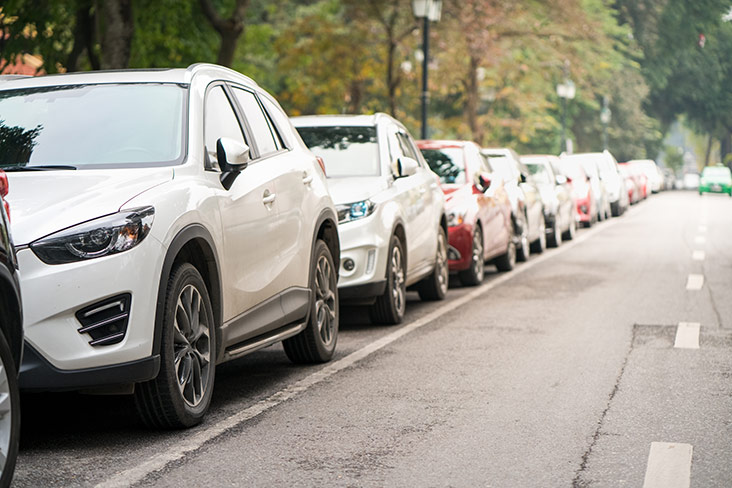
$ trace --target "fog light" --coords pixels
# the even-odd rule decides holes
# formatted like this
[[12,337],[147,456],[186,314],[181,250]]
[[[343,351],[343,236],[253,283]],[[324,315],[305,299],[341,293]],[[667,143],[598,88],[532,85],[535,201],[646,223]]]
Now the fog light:
[[343,269],[349,272],[352,271],[355,267],[355,263],[352,259],[348,258],[343,261]]
[[373,250],[369,250],[367,258],[366,274],[369,274],[373,272],[375,264],[375,253],[376,251],[372,249]]

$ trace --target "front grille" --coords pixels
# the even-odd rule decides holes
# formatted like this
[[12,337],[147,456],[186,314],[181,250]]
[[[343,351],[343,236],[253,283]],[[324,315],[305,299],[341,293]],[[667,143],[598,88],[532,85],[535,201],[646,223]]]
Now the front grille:
[[122,341],[126,333],[129,317],[131,298],[131,294],[123,294],[96,303],[77,312],[76,317],[82,326],[77,330],[81,334],[88,334],[91,338],[89,344],[93,346],[99,346],[115,344]]

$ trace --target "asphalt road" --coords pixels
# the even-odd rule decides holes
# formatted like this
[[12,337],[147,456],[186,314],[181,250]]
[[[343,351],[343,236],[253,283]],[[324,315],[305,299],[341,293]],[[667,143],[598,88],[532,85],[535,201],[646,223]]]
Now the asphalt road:
[[130,398],[61,394],[23,396],[22,440],[14,487],[110,486],[217,487],[283,486],[578,487],[732,487],[732,381],[732,286],[732,198],[671,191],[649,198],[623,216],[579,232],[576,241],[532,258],[508,274],[489,273],[482,287],[451,289],[445,302],[423,303],[411,295],[405,323],[398,327],[372,326],[361,309],[343,309],[337,360],[325,366],[292,366],[278,345],[219,367],[211,412],[203,426],[181,432],[151,432],[138,424]]

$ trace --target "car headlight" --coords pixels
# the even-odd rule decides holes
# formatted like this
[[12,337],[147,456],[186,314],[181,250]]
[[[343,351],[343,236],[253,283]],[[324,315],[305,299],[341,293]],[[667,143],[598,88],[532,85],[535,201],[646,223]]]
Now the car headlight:
[[453,227],[462,224],[464,221],[468,210],[462,209],[460,210],[455,210],[448,212],[447,219],[447,223],[449,227]]
[[150,230],[154,217],[154,210],[152,206],[122,211],[77,225],[40,239],[30,244],[32,251],[44,262],[48,264],[61,264],[91,259],[123,252],[132,248],[144,240]]
[[338,222],[341,223],[348,222],[364,218],[370,215],[374,212],[376,206],[371,200],[363,200],[363,201],[347,204],[336,205],[336,209],[338,213]]

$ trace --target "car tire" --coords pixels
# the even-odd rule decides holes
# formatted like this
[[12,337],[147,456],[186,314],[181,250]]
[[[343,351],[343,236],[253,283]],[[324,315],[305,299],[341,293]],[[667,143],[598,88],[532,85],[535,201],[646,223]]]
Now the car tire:
[[523,216],[521,226],[517,225],[514,220],[514,235],[517,239],[516,253],[517,255],[517,261],[522,262],[528,261],[531,252],[530,245],[528,238],[528,225],[526,217]]
[[465,286],[476,286],[482,283],[485,275],[485,262],[484,255],[483,234],[480,226],[476,225],[473,235],[471,254],[471,263],[469,268],[458,273],[458,277],[461,283]]
[[339,306],[336,270],[331,252],[325,242],[317,239],[314,251],[314,258],[311,264],[310,283],[312,297],[307,325],[299,334],[283,341],[284,350],[290,360],[295,363],[320,363],[329,361],[333,357],[337,343],[339,326]]
[[570,223],[568,228],[567,230],[563,235],[563,239],[569,241],[573,240],[576,235],[577,226],[577,222],[575,216],[571,215],[570,219]]
[[18,454],[20,434],[20,416],[21,412],[18,379],[15,364],[10,347],[3,333],[0,331],[0,396],[4,399],[0,404],[0,487],[7,487],[11,484]]
[[435,266],[431,274],[425,279],[418,284],[417,290],[421,300],[426,301],[432,301],[443,300],[447,293],[449,273],[447,258],[447,238],[443,229],[439,226],[437,239],[438,238],[436,255],[435,260]]
[[546,229],[545,222],[542,216],[541,220],[539,232],[539,237],[535,241],[531,243],[531,252],[539,254],[544,252],[546,248],[547,243],[546,236]]
[[502,272],[506,272],[510,271],[515,268],[516,260],[516,248],[515,243],[511,240],[508,245],[506,252],[499,257],[495,258],[494,263],[497,269]]
[[402,242],[395,234],[391,238],[388,255],[386,275],[386,288],[383,294],[377,298],[375,302],[369,309],[369,314],[372,322],[377,324],[394,325],[401,323],[404,317],[406,300],[406,277],[405,262]]
[[559,226],[559,215],[556,215],[554,221],[554,223],[551,235],[548,236],[547,243],[548,247],[559,247],[562,242],[562,234],[561,230]]
[[202,421],[210,405],[214,383],[216,359],[216,330],[211,302],[205,283],[197,269],[189,263],[183,263],[174,268],[168,281],[162,323],[162,337],[160,349],[160,370],[157,377],[147,382],[138,384],[135,390],[135,404],[142,421],[150,427],[167,429],[186,428],[196,425]]

